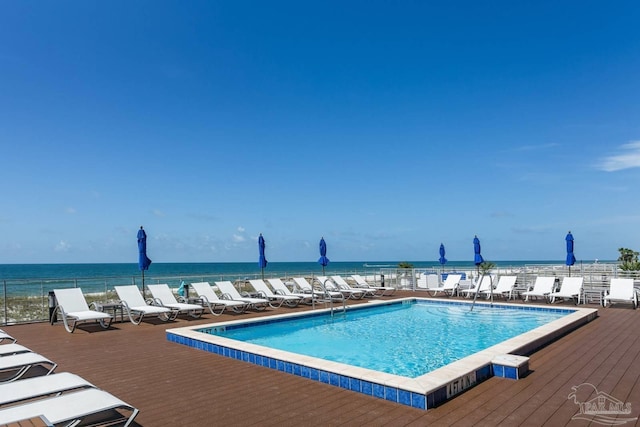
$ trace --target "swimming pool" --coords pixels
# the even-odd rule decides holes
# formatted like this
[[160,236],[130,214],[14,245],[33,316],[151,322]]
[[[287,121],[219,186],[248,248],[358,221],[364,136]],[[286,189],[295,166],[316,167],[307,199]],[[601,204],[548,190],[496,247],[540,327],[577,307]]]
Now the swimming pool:
[[414,300],[399,304],[378,306],[363,310],[355,310],[344,316],[307,316],[301,319],[264,320],[249,327],[242,325],[233,325],[223,328],[202,328],[203,332],[254,344],[412,378],[418,377],[455,361],[571,313],[571,310],[525,310],[508,307],[496,310],[488,306],[478,306],[472,311],[466,305]]
[[[327,310],[288,314],[192,327],[167,330],[167,336],[169,340],[228,357],[234,358],[388,400],[423,409],[433,407],[492,375],[491,361],[495,356],[505,354],[526,354],[549,341],[587,322],[596,316],[598,310],[578,308],[551,308],[547,306],[526,306],[510,304],[494,304],[492,309],[486,304],[476,303],[475,314],[468,316],[469,304],[465,302],[434,300],[422,298],[406,298],[392,301],[377,301],[349,307],[344,323],[338,314],[334,320],[327,323]],[[423,366],[411,373],[385,372],[386,368],[356,365],[351,362],[332,360],[323,355],[317,357],[230,338],[234,334],[256,336],[256,325],[268,329],[277,328],[292,329],[283,322],[294,320],[296,324],[312,323],[328,325],[354,324],[357,318],[371,317],[377,312],[395,313],[409,311],[411,307],[422,309],[426,306],[436,307],[440,310],[453,312],[456,316],[439,325],[432,325],[423,331],[410,333],[412,328],[411,322],[397,325],[394,330],[403,332],[415,341],[415,336],[432,335],[435,330],[447,328],[461,319],[469,316],[474,322],[483,317],[492,317],[498,312],[516,309],[519,315],[526,312],[552,313],[556,319],[541,326],[537,326],[525,333],[515,332],[517,336],[483,344],[484,349],[474,348],[468,349],[468,355],[456,355],[450,360],[445,360],[437,367],[425,370]],[[375,360],[379,347],[373,345],[369,350],[361,349],[355,356],[372,353]],[[369,341],[382,336],[396,334],[373,329]],[[449,335],[461,335],[463,342],[470,341],[464,327],[457,332],[450,332]],[[412,339],[407,343],[398,344],[394,348],[413,347]],[[418,349],[419,359],[424,359],[422,351]],[[434,316],[442,318],[442,311]],[[435,344],[445,348],[450,345]]]

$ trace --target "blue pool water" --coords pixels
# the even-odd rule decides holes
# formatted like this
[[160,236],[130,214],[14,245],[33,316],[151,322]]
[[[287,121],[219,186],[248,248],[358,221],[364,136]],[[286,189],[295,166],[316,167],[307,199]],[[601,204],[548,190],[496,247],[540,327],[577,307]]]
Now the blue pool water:
[[346,315],[324,316],[317,315],[291,320],[266,321],[255,325],[236,325],[224,328],[206,329],[209,333],[255,344],[407,377],[414,378],[562,317],[573,310],[538,310],[478,305],[471,312],[469,304],[456,304],[425,301],[407,301],[403,303],[349,311]]

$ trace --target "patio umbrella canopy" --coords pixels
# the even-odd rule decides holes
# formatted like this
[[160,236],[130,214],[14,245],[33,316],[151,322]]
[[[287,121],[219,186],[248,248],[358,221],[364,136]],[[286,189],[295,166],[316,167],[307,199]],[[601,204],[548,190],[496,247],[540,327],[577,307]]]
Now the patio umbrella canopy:
[[324,276],[325,267],[329,264],[330,260],[326,257],[327,249],[326,243],[324,239],[325,238],[321,238],[319,245],[320,257],[318,261],[322,266],[323,270],[323,274]]
[[262,277],[263,280],[264,278],[264,268],[266,268],[268,261],[266,260],[265,253],[265,241],[261,233],[259,236],[258,242],[259,250],[259,265],[261,269]]
[[[479,287],[484,279],[484,272],[481,278],[479,274],[480,269],[480,265],[484,262],[483,258],[481,254],[481,248],[479,239],[476,234],[473,240],[474,248],[474,263],[477,267],[478,279],[477,286]],[[471,307],[472,312],[479,292],[475,292],[474,297],[473,303]],[[493,302],[493,296],[491,293],[491,299]]]
[[447,260],[445,257],[445,248],[443,244],[441,243],[439,250],[439,256],[440,254],[439,262],[443,267],[445,263],[446,265]]
[[152,262],[147,256],[146,251],[146,241],[147,237],[145,232],[142,226],[141,226],[137,234],[138,247],[139,253],[139,258],[138,262],[139,268],[142,273],[142,284],[143,296],[144,294],[144,271],[149,269],[149,267]]
[[481,253],[481,249],[480,242],[477,236],[475,236],[473,241],[474,247],[474,263],[477,267],[478,266],[483,262],[483,259]]
[[576,259],[574,255],[574,239],[572,235],[571,231],[569,231],[565,238],[566,242],[566,249],[567,253],[566,260],[566,264],[569,268],[569,276],[571,271],[570,267],[575,264]]

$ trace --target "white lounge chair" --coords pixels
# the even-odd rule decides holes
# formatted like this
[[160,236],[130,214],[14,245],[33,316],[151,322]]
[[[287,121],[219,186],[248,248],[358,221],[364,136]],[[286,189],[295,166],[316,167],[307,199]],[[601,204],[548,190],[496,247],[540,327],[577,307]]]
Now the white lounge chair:
[[171,309],[164,307],[148,305],[142,296],[136,285],[128,285],[126,286],[116,286],[114,287],[119,299],[131,322],[137,325],[142,321],[145,316],[152,315],[156,315],[163,321],[167,321],[171,319],[175,319],[177,312],[173,312]]
[[423,273],[419,273],[416,282],[416,290],[425,290],[429,288],[435,288],[440,286],[437,274],[429,273],[431,274]]
[[154,304],[162,307],[166,307],[177,312],[176,314],[185,313],[194,318],[198,318],[203,314],[204,309],[201,305],[178,302],[167,284],[158,284],[154,285],[148,285],[147,287],[151,293],[154,301]]
[[605,296],[603,300],[603,304],[606,308],[608,302],[610,307],[612,302],[627,302],[633,304],[634,310],[638,305],[638,299],[637,292],[634,287],[634,280],[630,278],[612,278],[610,282],[610,287],[608,295]]
[[44,416],[47,421],[54,425],[61,425],[74,426],[80,424],[86,419],[94,420],[102,414],[112,419],[114,411],[124,410],[131,411],[131,415],[127,417],[121,416],[125,420],[124,427],[129,426],[137,415],[139,410],[106,392],[95,388],[89,388],[49,398],[30,401],[22,404],[0,409],[0,419],[4,425],[39,416]]
[[13,343],[16,343],[17,341],[16,339],[4,331],[0,329],[0,343],[5,344],[4,340],[5,341]]
[[91,388],[95,386],[79,376],[68,372],[56,373],[50,375],[27,378],[9,383],[0,384],[0,406],[11,404],[25,400],[29,400],[49,395],[58,394],[67,391],[84,388]]
[[[507,299],[511,299],[513,295],[513,291],[515,287],[517,276],[500,276],[497,284],[491,293],[495,296],[501,296]],[[490,291],[485,290],[480,292],[484,295],[485,294],[491,295]]]
[[343,301],[344,297],[343,293],[326,289],[320,290],[316,289],[308,282],[306,278],[302,277],[295,277],[293,279],[296,285],[302,292],[314,295],[314,297],[324,299],[329,299],[339,301]]
[[223,295],[226,294],[231,299],[245,302],[253,308],[257,310],[264,310],[270,305],[268,300],[263,298],[256,298],[248,296],[241,295],[235,287],[232,282],[228,281],[220,281],[215,283],[218,288]]
[[276,294],[280,295],[291,296],[295,296],[299,298],[301,303],[312,304],[313,302],[313,294],[303,293],[297,293],[291,292],[282,280],[278,278],[267,279]]
[[448,274],[445,280],[441,286],[434,287],[430,287],[426,289],[430,294],[432,296],[437,296],[440,292],[448,296],[453,296],[457,292],[458,286],[462,276],[461,274]]
[[330,277],[339,288],[341,291],[342,289],[360,292],[363,292],[365,297],[374,297],[378,296],[376,291],[370,288],[356,288],[351,286],[345,279],[338,275],[334,275]]
[[475,283],[474,287],[464,290],[463,291],[466,297],[470,297],[477,293],[481,294],[486,293],[490,296],[490,291],[493,285],[494,279],[493,275],[486,274],[488,275],[482,275]]
[[[84,322],[98,322],[102,328],[108,329],[113,318],[110,314],[95,310],[90,309],[80,288],[71,288],[67,289],[54,289],[54,294],[57,302],[56,311],[60,313],[65,329],[72,334],[78,324]],[[56,315],[52,316],[52,322]]]
[[564,277],[559,291],[555,292],[551,292],[549,295],[553,304],[556,298],[571,299],[577,304],[579,304],[582,298],[583,288],[583,277]]
[[524,301],[528,301],[530,297],[541,297],[548,301],[550,293],[554,291],[553,290],[555,283],[555,277],[549,276],[537,276],[532,289],[524,292],[521,295],[525,297]]
[[19,379],[31,369],[37,366],[39,366],[46,369],[44,375],[48,375],[52,373],[57,366],[57,364],[45,357],[37,353],[31,352],[26,352],[17,354],[0,357],[0,382],[10,382]]
[[434,288],[439,286],[440,284],[440,275],[438,274],[429,274],[426,276],[427,288]]
[[191,287],[195,290],[199,297],[203,306],[208,308],[213,315],[218,316],[222,314],[228,308],[237,313],[242,313],[246,311],[249,305],[243,301],[237,301],[225,299],[220,299],[211,286],[209,282],[197,282],[195,283],[191,283]]
[[374,289],[378,292],[380,296],[385,296],[392,295],[396,291],[396,287],[378,286],[372,285],[367,282],[361,275],[353,274],[355,275],[351,275],[357,286],[357,287],[365,289]]
[[275,294],[266,284],[263,280],[259,279],[249,281],[253,288],[264,298],[269,300],[272,308],[278,308],[285,304],[290,307],[294,307],[298,306],[300,302],[300,298],[296,296]]
[[427,274],[423,273],[418,273],[416,277],[415,286],[416,290],[424,289],[428,288],[427,281]]
[[4,356],[15,355],[15,354],[31,352],[31,350],[26,347],[23,346],[15,343],[10,344],[0,345],[0,357]]
[[333,280],[326,276],[317,276],[316,279],[322,286],[324,288],[332,292],[338,292],[342,293],[345,298],[357,299],[361,299],[365,297],[365,292],[361,290],[358,290],[343,288],[336,284]]

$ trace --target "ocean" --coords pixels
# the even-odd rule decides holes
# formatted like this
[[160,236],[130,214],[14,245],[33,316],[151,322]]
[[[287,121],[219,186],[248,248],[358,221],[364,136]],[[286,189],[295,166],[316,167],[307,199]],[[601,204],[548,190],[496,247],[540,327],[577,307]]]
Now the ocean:
[[[131,284],[142,285],[142,274],[137,263],[107,264],[0,264],[0,285],[6,296],[32,296],[45,295],[52,289],[62,287],[81,287],[84,292],[102,292],[116,285]],[[182,281],[186,282],[253,279],[262,277],[263,272],[265,278],[273,277],[310,276],[322,274],[322,266],[315,262],[270,262],[262,273],[256,261],[243,263],[153,263],[144,274],[145,284],[154,283],[166,283],[173,287],[178,287]],[[325,269],[325,275],[349,275],[354,274],[371,275],[378,274],[383,270],[397,268],[399,261],[377,262],[359,262],[331,262]],[[561,264],[561,261],[501,261],[495,263],[497,268],[512,267],[523,267],[529,265],[538,265]],[[450,262],[444,266],[444,271],[471,270],[475,268],[473,262]],[[415,268],[442,271],[442,266],[437,262],[418,261],[409,263]]]
[[[0,280],[48,279],[48,280],[97,278],[108,277],[128,277],[142,275],[136,263],[98,263],[94,264],[0,264]],[[161,276],[238,275],[254,276],[262,273],[256,262],[239,262],[237,263],[153,263],[145,273],[147,277]],[[320,274],[323,268],[316,262],[270,262],[264,270],[265,275],[272,276],[280,276],[295,273]],[[389,261],[375,262],[355,261],[353,262],[332,262],[325,268],[328,274],[342,274],[355,271],[372,270],[383,268],[396,268],[400,261]],[[523,267],[527,265],[539,265],[562,264],[562,261],[499,261],[495,263],[497,267]],[[448,270],[457,268],[466,269],[475,268],[473,262],[450,261],[443,267]],[[418,261],[409,263],[415,268],[442,268],[438,262]]]

